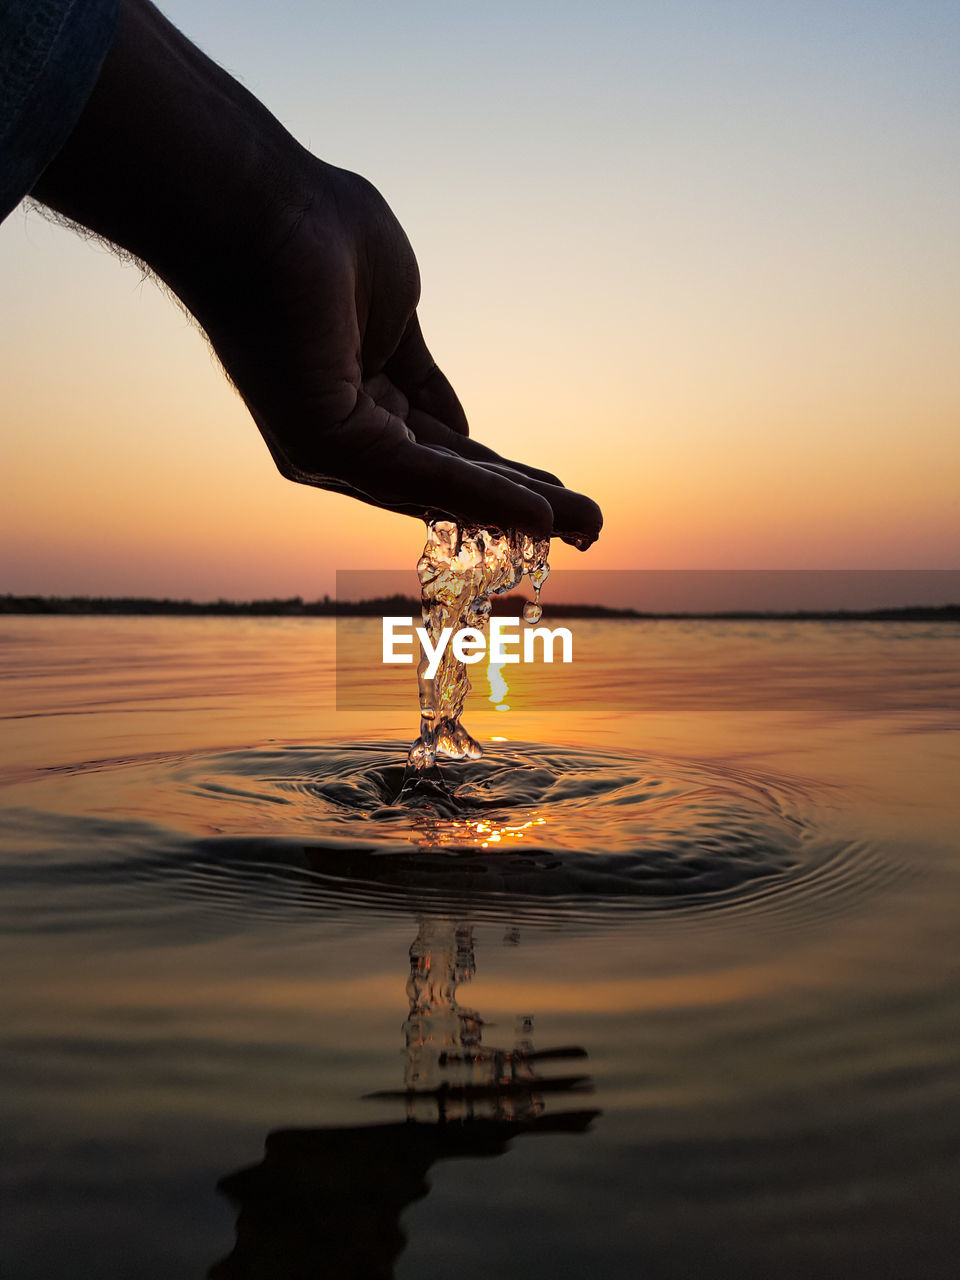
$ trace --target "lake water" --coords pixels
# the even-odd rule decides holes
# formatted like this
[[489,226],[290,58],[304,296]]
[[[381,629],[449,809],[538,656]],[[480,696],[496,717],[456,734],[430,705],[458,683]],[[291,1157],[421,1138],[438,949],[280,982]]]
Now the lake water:
[[935,1280],[957,1275],[960,1168],[960,793],[959,628],[918,624],[591,623],[593,693],[539,711],[531,694],[498,713],[481,678],[463,719],[486,748],[483,761],[448,768],[451,794],[432,808],[394,804],[417,718],[413,674],[408,705],[337,711],[333,623],[328,620],[12,618],[0,619],[2,860],[3,1280],[232,1277],[460,1280],[544,1277]]

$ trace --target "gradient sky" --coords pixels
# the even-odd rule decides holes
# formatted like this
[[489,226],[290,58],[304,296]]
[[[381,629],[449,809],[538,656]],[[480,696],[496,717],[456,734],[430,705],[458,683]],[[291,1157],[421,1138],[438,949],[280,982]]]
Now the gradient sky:
[[[553,561],[564,567],[954,567],[960,564],[960,66],[960,8],[952,3],[710,2],[403,4],[170,0],[164,12],[268,104],[293,133],[325,159],[363,173],[381,189],[405,226],[422,266],[422,325],[435,355],[459,391],[478,439],[551,468],[602,503],[607,528],[587,560],[560,548]],[[411,567],[423,542],[416,522],[284,481],[199,336],[157,290],[102,249],[19,209],[0,227],[0,362],[3,384],[0,591],[249,597],[333,592],[336,568]]]

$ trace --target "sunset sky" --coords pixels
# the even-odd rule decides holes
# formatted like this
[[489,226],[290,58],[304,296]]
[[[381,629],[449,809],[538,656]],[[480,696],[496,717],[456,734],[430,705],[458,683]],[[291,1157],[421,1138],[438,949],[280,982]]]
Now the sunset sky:
[[[648,3],[319,3],[302,0],[169,0],[162,9],[324,159],[362,173],[380,188],[406,228],[422,267],[422,326],[435,356],[459,392],[477,439],[551,469],[601,502],[607,527],[587,559],[558,548],[553,562],[564,568],[955,567],[960,563],[960,73],[960,7],[928,0],[788,4],[779,0]],[[332,594],[336,569],[411,568],[423,541],[417,522],[285,481],[198,334],[160,292],[101,248],[18,208],[0,228],[0,362],[3,384],[0,591],[245,597]]]

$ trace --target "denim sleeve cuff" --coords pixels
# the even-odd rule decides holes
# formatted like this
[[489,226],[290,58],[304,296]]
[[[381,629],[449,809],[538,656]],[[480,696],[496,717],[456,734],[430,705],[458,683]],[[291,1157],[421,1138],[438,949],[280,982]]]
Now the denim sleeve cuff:
[[93,90],[115,28],[119,0],[0,0],[0,221],[4,218],[31,189],[65,142]]

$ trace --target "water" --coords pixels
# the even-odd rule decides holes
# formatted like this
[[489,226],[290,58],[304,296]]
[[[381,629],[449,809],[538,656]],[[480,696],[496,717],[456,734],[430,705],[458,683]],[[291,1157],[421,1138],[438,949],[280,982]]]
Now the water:
[[[334,713],[333,628],[326,620],[4,619],[0,625],[2,862],[4,1279],[76,1277],[525,1277],[953,1277],[959,1242],[955,1206],[960,1164],[960,883],[955,629],[816,624],[816,698],[779,711],[693,710],[695,695],[642,713],[495,711],[479,681],[466,710],[484,756],[445,766],[451,791],[443,807],[399,805],[410,711]],[[588,678],[622,682],[638,649],[676,690],[695,646],[706,706],[744,651],[782,663],[786,633],[750,624],[590,624],[610,658]],[[856,688],[901,687],[907,671],[912,695],[906,707],[867,715]]]
[[420,733],[408,752],[408,790],[411,794],[437,765],[437,759],[478,759],[483,750],[459,720],[471,685],[465,662],[458,657],[451,643],[439,656],[439,645],[465,628],[475,633],[472,639],[478,640],[491,611],[491,597],[513,590],[527,573],[534,588],[534,600],[523,605],[523,615],[528,624],[538,621],[541,615],[540,590],[548,575],[549,539],[537,540],[527,535],[460,525],[451,521],[438,520],[427,523],[427,540],[417,566],[421,590],[423,628],[439,661],[434,670],[424,645],[418,669]]

